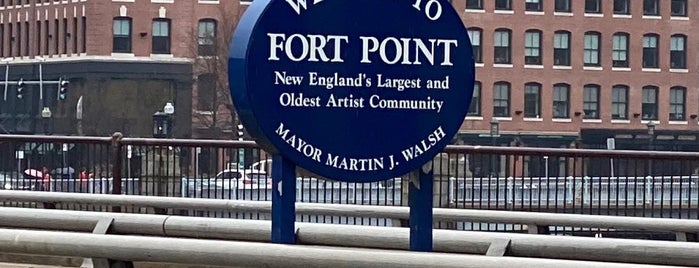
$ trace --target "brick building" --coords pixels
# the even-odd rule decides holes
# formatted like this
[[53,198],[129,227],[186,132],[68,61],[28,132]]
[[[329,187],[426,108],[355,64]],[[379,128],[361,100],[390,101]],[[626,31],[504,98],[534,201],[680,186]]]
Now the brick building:
[[[467,144],[521,145],[539,147],[567,147],[606,148],[608,138],[615,138],[616,149],[651,149],[694,151],[699,150],[697,117],[699,106],[697,67],[699,2],[684,0],[493,0],[453,0],[452,4],[460,13],[469,30],[476,62],[476,90],[469,114],[464,121],[456,142]],[[546,159],[550,174],[564,175],[563,159]],[[525,161],[525,173],[533,174],[544,173],[543,161]],[[498,137],[490,136],[490,128],[495,120],[499,129]],[[655,127],[650,136],[648,129]]]
[[[0,133],[38,133],[77,134],[76,106],[79,98],[83,96],[83,135],[107,135],[118,130],[129,136],[147,137],[152,135],[152,115],[163,108],[168,101],[174,104],[174,137],[216,137],[232,128],[228,104],[226,78],[219,75],[223,72],[219,55],[227,55],[225,51],[227,41],[240,13],[240,1],[197,0],[1,0],[0,5],[0,56],[8,72],[9,80],[52,81],[64,78],[71,82],[65,101],[56,97],[57,86],[45,85],[41,95],[38,85],[26,85],[24,98],[16,99],[16,85],[9,84],[6,98],[0,98]],[[51,118],[41,120],[42,107],[48,107],[52,112]]]

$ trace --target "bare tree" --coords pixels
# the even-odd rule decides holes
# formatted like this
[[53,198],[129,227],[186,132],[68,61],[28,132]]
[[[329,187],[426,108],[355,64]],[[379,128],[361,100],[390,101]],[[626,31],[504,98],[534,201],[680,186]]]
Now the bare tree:
[[194,96],[196,100],[193,115],[193,123],[211,130],[211,134],[216,133],[221,134],[220,129],[230,128],[234,129],[238,122],[236,111],[231,99],[228,80],[228,67],[229,45],[235,29],[240,18],[240,14],[233,4],[219,9],[219,14],[209,19],[204,19],[198,22],[191,36],[195,37],[190,48],[195,60],[193,68],[196,79],[197,90]]

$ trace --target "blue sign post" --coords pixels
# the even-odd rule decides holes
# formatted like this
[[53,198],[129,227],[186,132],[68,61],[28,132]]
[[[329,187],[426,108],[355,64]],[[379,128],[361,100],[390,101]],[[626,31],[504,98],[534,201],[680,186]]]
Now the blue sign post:
[[[273,242],[293,243],[293,203],[295,199],[295,180],[294,167],[298,166],[330,179],[348,182],[373,182],[397,177],[421,168],[443,149],[457,132],[467,112],[472,94],[475,73],[472,50],[465,26],[448,0],[255,0],[240,21],[232,40],[229,62],[229,75],[232,97],[244,126],[263,148],[274,155]],[[411,191],[411,225],[417,234],[429,233],[430,243],[417,241],[414,250],[431,250],[432,172],[423,172],[416,190]]]

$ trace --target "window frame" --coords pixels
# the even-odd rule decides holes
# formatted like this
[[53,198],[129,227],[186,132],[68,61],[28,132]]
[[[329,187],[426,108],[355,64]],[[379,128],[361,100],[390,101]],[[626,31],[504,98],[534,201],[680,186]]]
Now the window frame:
[[474,82],[474,87],[470,105],[469,104],[469,109],[467,113],[467,116],[481,116],[482,114],[481,98],[482,94],[481,95],[482,89],[482,84],[479,80]]
[[[132,18],[128,17],[114,17],[112,25],[112,53],[132,53],[133,45],[133,22]],[[128,34],[122,34],[117,35],[116,30],[117,22],[124,23],[128,26]],[[127,46],[125,48],[117,47],[121,45],[121,42]],[[119,26],[121,30],[123,30],[124,25],[120,24]],[[123,31],[119,31],[119,33],[122,33]],[[45,53],[49,53],[46,50]]]
[[[570,85],[565,83],[558,83],[553,85],[552,100],[552,118],[570,118]],[[558,109],[559,105],[564,109]],[[560,95],[565,95],[562,99]]]
[[641,120],[658,120],[659,114],[659,106],[658,99],[659,87],[650,85],[642,87],[641,116]]
[[528,11],[539,12],[543,10],[543,3],[541,3],[545,0],[525,0],[525,10]]
[[[618,32],[613,35],[612,56],[612,67],[629,67],[629,55],[630,49],[629,39],[630,34],[622,32]],[[619,43],[623,39],[623,44]]]
[[[688,15],[688,4],[687,0],[671,0],[670,8],[671,16],[674,17],[687,17]],[[681,8],[680,12],[675,12],[677,7]]]
[[[511,54],[512,46],[512,32],[510,29],[500,28],[495,30],[494,35],[494,47],[493,60],[494,64],[512,64],[512,52]],[[506,46],[501,46],[503,40],[500,35],[500,40],[498,40],[498,35],[507,34]]]
[[[622,15],[630,15],[630,1],[628,0],[614,0],[613,7],[613,14]],[[617,9],[619,4],[623,5],[622,11]]]
[[218,36],[217,32],[218,28],[218,24],[216,20],[211,18],[206,18],[204,19],[200,19],[197,24],[197,42],[198,54],[201,56],[212,56],[216,54],[216,51],[218,40],[217,41]]
[[[682,34],[673,34],[670,39],[670,69],[687,69],[687,36]],[[675,47],[680,44],[682,45],[682,49],[678,50]],[[681,38],[681,43],[676,42],[677,38]]]
[[[495,0],[495,4],[494,9],[497,10],[512,10],[512,0]],[[500,4],[505,4],[503,5]]]
[[[682,86],[674,86],[670,88],[669,103],[669,111],[668,113],[670,121],[686,121],[686,112],[687,88]],[[675,99],[674,92],[682,92],[681,102],[676,102]],[[677,106],[681,107],[681,116],[679,117],[674,115],[673,111],[676,111]]]
[[483,4],[482,0],[466,0],[466,9],[477,10],[482,10],[483,8]]
[[554,7],[554,12],[571,13],[572,11],[571,0],[555,0]]
[[626,85],[615,85],[612,87],[611,102],[611,114],[612,120],[629,120],[628,112],[629,104],[628,106],[629,96],[629,87]]
[[[567,31],[556,31],[554,33],[553,48],[554,46],[553,53],[554,53],[553,57],[553,66],[571,66],[571,33]],[[563,44],[563,42],[559,42],[557,36],[565,36],[565,48],[559,47],[558,46]]]
[[[598,32],[586,32],[584,35],[584,47],[583,45],[584,52],[584,56],[583,60],[584,66],[594,66],[596,67],[601,66],[601,42],[602,44],[601,38],[601,34]],[[588,44],[588,37],[595,37],[597,42]],[[595,47],[588,47],[589,44]],[[591,62],[592,59],[596,62]]]
[[525,32],[524,45],[525,65],[543,65],[542,56],[542,31],[538,30],[529,30]]
[[[658,34],[644,34],[642,41],[643,50],[642,67],[645,68],[659,68],[659,53],[658,44],[660,39]],[[650,41],[653,40],[653,42]]]
[[648,16],[658,16],[660,15],[660,11],[659,0],[644,0],[643,3],[643,15]]
[[[483,63],[482,54],[482,33],[483,33],[482,29],[478,28],[470,28],[467,30],[473,51],[473,58],[476,63]],[[478,39],[476,43],[474,43],[474,37],[473,33],[478,35]]]
[[[602,1],[600,0],[585,0],[585,13],[592,14],[598,14],[602,13]],[[595,6],[595,8],[594,9],[590,7],[591,4]]]
[[[600,119],[600,100],[601,86],[594,84],[586,84],[583,88],[583,110],[584,114],[583,119]],[[594,106],[594,114],[587,111],[593,111],[592,106]]]
[[[542,91],[542,84],[534,82],[530,82],[525,84],[524,89],[524,99],[523,97],[524,105],[524,114],[523,112],[525,118],[541,118],[542,98],[541,89]],[[532,99],[528,99],[528,95],[534,95]],[[533,107],[530,105],[534,105]]]
[[[511,84],[508,82],[501,81],[494,83],[493,88],[493,117],[511,117]],[[502,111],[498,111],[497,108],[503,108]]]
[[[151,35],[152,36],[151,51],[152,54],[172,54],[172,27],[170,19],[162,18],[157,18],[152,20]],[[167,36],[156,35],[156,25],[160,25],[161,28],[163,24],[167,26]]]

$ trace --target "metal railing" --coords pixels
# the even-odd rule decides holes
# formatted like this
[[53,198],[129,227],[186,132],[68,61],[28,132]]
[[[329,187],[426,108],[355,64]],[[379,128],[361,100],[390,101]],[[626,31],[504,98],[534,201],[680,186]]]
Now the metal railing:
[[[508,147],[465,146],[451,145],[434,161],[435,185],[434,207],[607,215],[616,215],[699,219],[699,178],[696,171],[699,167],[699,153]],[[110,137],[37,136],[31,135],[0,135],[0,187],[8,189],[65,192],[77,192],[240,200],[271,200],[270,158],[252,141],[150,139],[146,138],[126,138],[117,133]],[[377,183],[346,183],[329,180],[299,169],[296,194],[298,202],[313,203],[407,206],[407,186],[413,174]],[[468,225],[455,228],[480,230],[515,230],[514,226]],[[51,180],[26,176],[28,169],[43,169],[51,170]],[[105,206],[63,208],[86,210],[107,210]],[[36,204],[10,203],[4,206],[32,206]],[[123,207],[132,212],[153,212],[135,208]],[[391,225],[386,221],[374,221],[371,225]],[[219,217],[215,212],[197,215]],[[454,228],[447,223],[441,228]]]
[[[319,266],[358,267],[374,267],[380,263],[382,267],[472,267],[573,267],[614,267],[623,263],[632,263],[634,267],[644,267],[640,264],[695,266],[699,261],[699,244],[678,242],[537,235],[507,233],[436,230],[434,234],[434,250],[445,255],[394,251],[409,249],[409,228],[404,228],[307,223],[298,223],[296,230],[297,243],[319,249],[330,246],[331,252],[305,250],[311,247],[269,244],[271,225],[270,221],[203,218],[175,216],[14,208],[0,208],[1,228],[57,230],[62,232],[8,229],[0,229],[0,251],[8,253],[89,257],[131,261],[171,262],[197,264],[245,266],[244,260],[275,260],[286,252],[297,258],[298,264],[273,263],[265,267],[295,267],[303,263],[308,267],[317,262]],[[388,259],[384,252],[401,256],[411,254],[425,258],[421,262],[413,259]],[[461,262],[451,265],[446,256],[453,256]],[[325,258],[336,258],[335,254],[348,254],[357,259],[348,258],[344,255],[330,261]],[[266,244],[219,241],[221,240],[262,242]],[[489,259],[481,259],[477,256],[460,254],[488,255]],[[194,251],[199,258],[185,258]],[[234,245],[247,248],[246,250],[230,248]],[[504,259],[523,261],[503,263]],[[91,232],[94,234],[81,234],[68,232]],[[361,255],[367,253],[376,253],[373,257]],[[172,238],[195,238],[207,240],[177,239]],[[605,263],[577,262],[579,261],[609,262]]]

